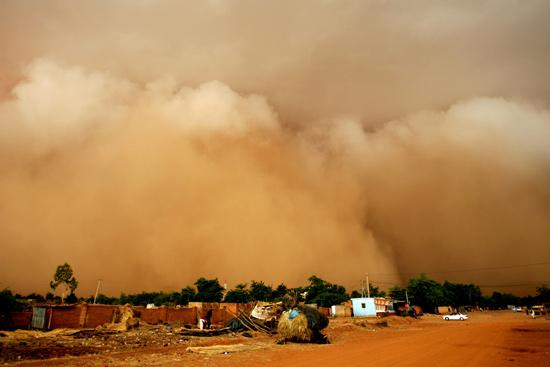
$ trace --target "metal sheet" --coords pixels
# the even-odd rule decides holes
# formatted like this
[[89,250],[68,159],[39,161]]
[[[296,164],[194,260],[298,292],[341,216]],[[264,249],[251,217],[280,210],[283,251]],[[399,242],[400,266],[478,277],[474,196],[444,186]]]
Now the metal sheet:
[[43,329],[44,329],[46,317],[46,308],[40,307],[33,307],[33,312],[32,321],[31,326],[32,324],[32,328]]

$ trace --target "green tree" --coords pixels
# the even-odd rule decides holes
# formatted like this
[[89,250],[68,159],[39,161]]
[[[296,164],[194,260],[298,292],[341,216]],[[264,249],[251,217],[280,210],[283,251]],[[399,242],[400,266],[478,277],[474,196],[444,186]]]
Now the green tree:
[[406,301],[407,299],[407,292],[405,288],[399,286],[395,286],[389,289],[389,295],[393,300],[400,301]]
[[181,290],[181,297],[180,301],[182,305],[187,305],[196,298],[196,292],[194,288],[190,286],[187,286]]
[[[117,304],[119,298],[115,297],[110,297],[103,294],[99,293],[97,297],[96,302],[98,304],[104,304],[106,305]],[[90,295],[85,301],[88,303],[93,303],[95,298],[94,295]]]
[[23,306],[12,293],[10,289],[5,289],[0,292],[0,329],[7,327],[9,323],[11,315],[11,312],[19,310]]
[[78,299],[74,293],[72,291],[67,297],[65,300],[66,303],[73,304],[78,303]]
[[181,299],[181,294],[178,292],[159,292],[153,299],[153,303],[157,306],[175,306],[180,303]]
[[439,305],[446,303],[443,287],[436,281],[428,278],[425,274],[421,274],[418,278],[409,279],[408,289],[409,297],[414,305],[418,305],[422,307],[425,312],[434,312]]
[[538,303],[546,303],[550,302],[550,287],[549,289],[547,285],[542,285],[541,287],[537,287],[536,292],[537,290],[537,294],[535,297]]
[[362,298],[362,294],[357,290],[353,290],[350,295],[350,298]]
[[198,291],[196,295],[197,301],[204,302],[220,302],[223,298],[223,294],[224,288],[220,284],[217,278],[215,279],[208,279],[201,277],[194,283]]
[[36,293],[31,293],[22,298],[24,298],[29,301],[40,302],[45,302],[45,298],[41,295]]
[[380,290],[380,288],[369,282],[369,287],[370,297],[385,297],[386,295],[386,293],[384,291]]
[[235,288],[227,292],[224,299],[225,302],[238,303],[246,303],[251,302],[252,298],[249,291],[248,292],[246,283],[236,284]]
[[273,291],[272,287],[267,285],[261,281],[252,281],[249,292],[252,299],[256,301],[271,301],[273,298]]
[[479,287],[473,284],[463,284],[453,283],[446,281],[443,284],[445,299],[447,303],[457,308],[461,306],[479,304],[481,297],[481,291]]
[[516,305],[520,303],[520,297],[511,294],[494,291],[490,298],[485,298],[483,302],[483,306],[495,309],[503,309],[510,305]]
[[65,296],[66,292],[70,291],[69,295],[73,294],[78,285],[78,281],[73,277],[73,271],[71,267],[68,263],[64,263],[63,265],[59,265],[56,270],[54,275],[54,279],[50,283],[50,287],[54,290],[61,285],[62,291],[61,302],[63,303]]
[[277,286],[272,295],[273,299],[278,301],[283,299],[289,292],[289,290],[285,284],[281,283],[281,284]]
[[315,303],[320,306],[328,307],[339,304],[349,299],[349,298],[344,287],[340,285],[330,283],[314,275],[307,280],[311,283],[305,289],[307,292],[306,299],[306,303]]

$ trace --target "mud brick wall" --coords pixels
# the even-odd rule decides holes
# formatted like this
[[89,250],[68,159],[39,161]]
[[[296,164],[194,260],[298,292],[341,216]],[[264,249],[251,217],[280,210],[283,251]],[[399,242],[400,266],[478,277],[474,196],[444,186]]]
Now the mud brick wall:
[[226,322],[230,319],[234,317],[232,314],[225,309],[213,309],[212,318],[212,324],[218,326],[224,326]]
[[114,312],[117,306],[105,305],[81,305],[82,311],[80,321],[80,327],[87,328],[94,328],[103,324],[112,322]]
[[167,308],[148,309],[141,307],[135,307],[135,310],[139,312],[139,318],[143,321],[150,324],[157,324],[165,322],[167,318]]
[[[80,305],[56,307],[48,307],[45,317],[45,328],[50,330],[58,328],[94,328],[103,324],[112,322],[113,315],[117,307],[114,305],[96,305],[80,304]],[[135,307],[136,316],[145,322],[150,324],[169,323],[179,323],[196,325],[201,314],[199,309],[195,307],[179,308],[173,308],[163,307],[155,309],[147,309],[144,307]],[[16,312],[12,313],[12,320],[9,327],[26,329],[30,327],[32,320],[32,312],[28,311],[26,312]],[[233,317],[232,313],[224,308],[219,309],[213,309],[212,320],[212,324],[218,326],[223,326],[227,321]],[[229,304],[229,309],[238,310],[247,305],[233,304]]]
[[242,303],[220,303],[219,306],[220,309],[225,309],[229,312],[234,314],[237,315],[242,312],[249,313],[252,311],[254,304]]
[[223,303],[221,304],[220,305],[220,309],[225,309],[230,312],[236,315],[240,314],[239,313],[239,305],[241,304],[235,303]]
[[68,307],[59,307],[50,308],[46,314],[46,329],[67,328],[79,328],[80,326],[81,306],[70,306]]
[[198,320],[197,317],[197,308],[185,308],[175,309],[171,308],[167,310],[167,316],[166,321],[170,323],[176,322],[180,322],[186,324],[196,324]]
[[14,312],[10,313],[10,318],[7,327],[10,329],[29,329],[31,324],[33,312],[31,311],[23,311],[19,312]]
[[177,322],[187,324],[195,324],[198,322],[197,315],[197,310],[195,307],[187,308],[178,308],[180,309],[163,307],[154,309],[147,309],[142,307],[136,308],[138,307],[134,308],[140,313],[140,319],[145,322],[151,324],[157,324],[166,322],[171,323],[175,323]]

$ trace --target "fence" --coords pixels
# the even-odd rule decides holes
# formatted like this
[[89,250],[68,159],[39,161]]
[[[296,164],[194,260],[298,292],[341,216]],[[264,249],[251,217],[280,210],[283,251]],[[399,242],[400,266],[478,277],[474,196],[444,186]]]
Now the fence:
[[[11,329],[29,329],[33,327],[46,330],[50,330],[58,328],[94,328],[103,324],[112,322],[114,313],[118,306],[114,305],[100,305],[81,304],[77,305],[45,305],[33,307],[34,313],[33,319],[33,311],[15,312],[11,313],[7,327]],[[204,304],[200,307],[191,307],[181,308],[165,307],[150,309],[143,307],[134,307],[137,317],[148,324],[175,323],[196,325],[204,307],[212,309],[212,325],[223,326],[235,313],[243,307],[232,304],[226,308],[216,303],[216,308],[211,304]]]

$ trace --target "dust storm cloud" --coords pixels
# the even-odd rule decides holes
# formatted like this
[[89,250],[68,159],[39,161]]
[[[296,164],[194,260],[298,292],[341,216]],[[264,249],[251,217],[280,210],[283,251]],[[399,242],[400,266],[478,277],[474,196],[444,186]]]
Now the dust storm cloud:
[[[297,285],[312,273],[354,287],[367,270],[383,286],[406,279],[409,273],[492,267],[543,262],[550,260],[550,77],[546,65],[550,64],[549,27],[544,17],[550,7],[547,2],[382,2],[236,2],[212,1],[197,3],[163,2],[6,2],[0,4],[0,157],[1,285],[24,291],[44,291],[56,265],[67,260],[75,268],[81,293],[91,293],[97,278],[104,278],[106,293],[179,288],[204,275],[234,283],[254,279]],[[532,283],[550,279],[549,267],[535,266],[498,271],[465,272],[445,275],[449,280],[490,284]]]

